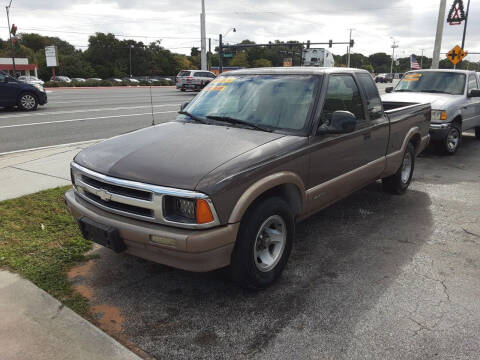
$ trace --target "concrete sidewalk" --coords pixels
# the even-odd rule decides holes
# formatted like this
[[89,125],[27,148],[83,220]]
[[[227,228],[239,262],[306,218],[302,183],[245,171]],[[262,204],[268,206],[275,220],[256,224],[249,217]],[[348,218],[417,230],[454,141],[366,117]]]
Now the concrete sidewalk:
[[99,140],[87,142],[63,145],[38,149],[34,150],[0,154],[0,201],[14,198],[47,189],[71,184],[70,179],[69,163],[78,152],[87,147],[97,142]]
[[140,360],[140,358],[115,340],[59,302],[51,296],[28,281],[23,279],[18,275],[0,270],[0,359],[5,360],[84,360],[99,359]]
[[[62,359],[77,360],[104,359],[139,360],[140,358],[108,335],[63,305],[51,296],[30,282],[15,274],[0,270],[0,360],[58,360]],[[5,154],[0,155],[0,201],[17,197],[54,187],[70,184],[69,163],[78,152],[98,141],[94,141]]]

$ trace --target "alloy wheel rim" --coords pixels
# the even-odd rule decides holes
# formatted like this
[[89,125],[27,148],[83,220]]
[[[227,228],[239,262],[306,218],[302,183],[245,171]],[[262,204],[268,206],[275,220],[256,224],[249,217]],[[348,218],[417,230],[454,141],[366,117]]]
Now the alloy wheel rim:
[[454,151],[457,147],[459,142],[459,137],[460,139],[459,133],[457,129],[453,128],[449,133],[447,139],[447,144],[448,148],[450,151]]
[[254,245],[254,259],[257,269],[263,272],[267,272],[273,269],[277,265],[281,258],[285,249],[287,234],[286,224],[282,217],[278,215],[273,215],[266,219],[261,225],[256,237]]
[[33,108],[35,105],[35,100],[33,96],[31,95],[24,95],[21,100],[21,103],[24,108],[29,110]]
[[410,177],[412,170],[412,157],[410,152],[406,152],[404,156],[402,168],[401,177],[402,182],[405,184],[407,183]]

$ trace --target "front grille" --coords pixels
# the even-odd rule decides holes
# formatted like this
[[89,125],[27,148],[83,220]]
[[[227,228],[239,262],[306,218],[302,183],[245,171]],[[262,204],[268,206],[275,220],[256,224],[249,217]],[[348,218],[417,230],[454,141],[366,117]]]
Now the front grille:
[[119,186],[99,181],[85,175],[81,176],[83,182],[96,188],[106,190],[113,193],[120,195],[134,198],[148,201],[152,201],[152,193],[140,190],[133,189]]
[[[84,200],[103,210],[124,216],[161,224],[193,229],[199,229],[208,228],[219,225],[219,221],[212,203],[206,195],[194,191],[164,187],[111,177],[88,169],[72,162],[71,169],[72,181],[77,195]],[[206,199],[209,203],[215,220],[207,224],[197,224],[190,218],[188,223],[185,216],[189,214],[188,207],[182,207],[185,213],[180,216],[174,216],[166,210],[170,207],[164,207],[164,200],[168,203],[167,199],[180,199],[186,204],[195,204],[194,199]]]

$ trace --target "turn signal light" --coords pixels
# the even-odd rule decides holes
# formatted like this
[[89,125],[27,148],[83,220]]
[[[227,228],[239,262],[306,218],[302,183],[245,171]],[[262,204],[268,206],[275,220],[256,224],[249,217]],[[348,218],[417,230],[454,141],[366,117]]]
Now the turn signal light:
[[196,204],[196,218],[197,224],[204,224],[209,223],[214,221],[214,218],[209,205],[207,201],[203,199],[197,199]]

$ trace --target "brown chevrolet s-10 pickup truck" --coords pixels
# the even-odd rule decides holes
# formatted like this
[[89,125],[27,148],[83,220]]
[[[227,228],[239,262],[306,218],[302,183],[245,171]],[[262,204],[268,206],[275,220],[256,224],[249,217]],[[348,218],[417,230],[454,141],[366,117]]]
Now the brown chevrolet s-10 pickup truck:
[[264,68],[233,71],[218,77],[188,104],[183,104],[176,120],[106,140],[80,152],[71,164],[73,189],[66,193],[66,203],[70,212],[78,222],[84,237],[119,252],[123,252],[181,269],[204,272],[225,267],[235,282],[253,288],[263,288],[273,283],[281,274],[287,263],[295,236],[295,223],[381,178],[386,191],[399,194],[404,193],[411,181],[416,157],[428,144],[431,109],[429,104],[381,102],[374,80],[368,72],[356,69],[326,68]]

